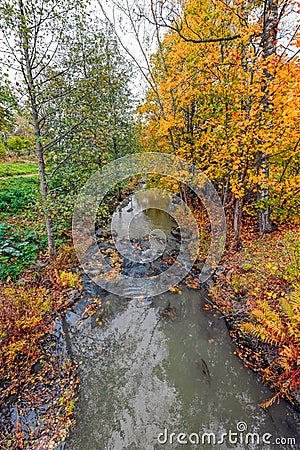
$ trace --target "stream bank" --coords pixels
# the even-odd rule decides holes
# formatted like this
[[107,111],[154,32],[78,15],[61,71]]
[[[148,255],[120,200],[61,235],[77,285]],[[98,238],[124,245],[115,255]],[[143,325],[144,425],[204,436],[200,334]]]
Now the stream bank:
[[37,261],[35,267],[28,269],[16,283],[11,282],[1,285],[0,308],[1,322],[0,334],[1,354],[0,375],[0,449],[6,450],[10,448],[14,450],[48,450],[55,448],[62,438],[67,435],[70,427],[73,423],[74,393],[78,384],[76,366],[70,357],[63,328],[63,317],[67,309],[80,296],[81,279],[74,271],[74,252],[71,246],[65,246],[60,249],[57,260],[50,262],[46,257]]

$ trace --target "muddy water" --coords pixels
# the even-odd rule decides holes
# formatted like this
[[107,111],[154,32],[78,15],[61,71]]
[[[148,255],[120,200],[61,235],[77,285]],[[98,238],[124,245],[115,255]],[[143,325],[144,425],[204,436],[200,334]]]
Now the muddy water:
[[[297,439],[297,422],[295,414],[288,404],[282,401],[265,411],[257,405],[269,398],[272,394],[251,371],[245,368],[235,354],[224,321],[212,312],[204,309],[207,299],[205,290],[190,290],[182,287],[180,292],[169,292],[153,298],[141,300],[119,297],[106,293],[86,279],[86,296],[73,312],[67,316],[67,331],[72,354],[80,363],[81,390],[76,408],[76,424],[67,440],[61,448],[65,450],[96,450],[196,448],[201,449],[297,449],[289,438]],[[132,203],[125,206],[119,214],[119,220],[130,221],[137,235],[146,225],[151,229],[163,228],[171,246],[172,238],[169,232],[172,222],[169,216],[160,212],[140,213],[134,224],[132,220],[136,206]],[[101,297],[106,309],[107,323],[103,326],[98,325],[97,316],[81,320],[85,304],[91,297]]]

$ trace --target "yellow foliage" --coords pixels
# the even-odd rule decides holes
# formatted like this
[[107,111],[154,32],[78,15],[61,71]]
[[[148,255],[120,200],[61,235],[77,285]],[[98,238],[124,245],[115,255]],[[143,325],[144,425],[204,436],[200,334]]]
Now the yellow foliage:
[[[220,187],[220,194],[225,191],[228,181],[231,197],[243,198],[257,193],[258,186],[265,182],[270,191],[270,204],[272,211],[272,219],[280,222],[288,220],[299,220],[300,193],[298,188],[300,181],[299,167],[300,163],[300,82],[299,55],[291,59],[288,54],[283,53],[280,57],[275,54],[266,59],[258,50],[263,24],[252,4],[243,0],[229,4],[221,1],[201,0],[189,0],[184,3],[183,18],[179,30],[186,40],[182,39],[175,30],[166,33],[161,48],[152,58],[152,75],[158,89],[150,89],[145,102],[140,109],[144,125],[143,144],[150,150],[171,152],[188,160],[197,166]],[[262,171],[257,169],[257,156],[259,152],[270,155],[270,173],[267,182]],[[233,36],[238,34],[240,38],[225,42],[195,44],[188,39],[204,39],[214,36]],[[267,71],[272,82],[267,88],[270,107],[266,110],[264,103],[266,95],[263,88]],[[256,196],[252,196],[254,204],[246,211],[256,210]]]

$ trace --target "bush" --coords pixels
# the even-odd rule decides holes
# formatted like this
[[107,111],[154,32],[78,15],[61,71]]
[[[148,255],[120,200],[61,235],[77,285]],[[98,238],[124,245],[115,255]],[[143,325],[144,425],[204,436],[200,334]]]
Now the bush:
[[[13,283],[11,280],[1,285],[0,306],[0,343],[1,347],[0,358],[0,377],[2,381],[0,385],[0,398],[8,393],[7,385],[15,386],[16,382],[21,384],[30,382],[31,375],[36,375],[29,370],[41,356],[45,348],[42,344],[44,336],[51,330],[54,324],[53,318],[57,312],[65,310],[69,297],[70,290],[77,289],[82,289],[82,280],[79,274],[71,272],[76,262],[73,247],[65,246],[60,249],[57,259],[49,264],[44,260],[44,266],[37,271],[30,269],[23,274],[26,279],[26,283]],[[3,230],[3,225],[0,229]]]
[[7,146],[9,150],[10,150],[17,156],[21,156],[22,154],[23,153],[28,150],[29,145],[30,147],[30,143],[29,141],[18,136],[13,136],[7,139]]
[[1,363],[0,370],[0,374],[2,381],[9,386],[13,381],[21,377],[28,379],[30,376],[30,370],[32,366],[41,356],[42,349],[39,342],[49,328],[49,324],[51,319],[51,304],[45,288],[27,289],[20,286],[15,286],[11,285],[2,287],[0,302],[0,340],[2,349],[0,359]]
[[300,285],[296,285],[295,291],[291,294],[289,298],[283,298],[279,300],[277,305],[268,303],[264,300],[258,300],[255,307],[252,308],[251,313],[252,322],[245,323],[241,325],[241,329],[245,332],[260,339],[262,341],[277,348],[278,355],[264,373],[264,380],[271,382],[271,387],[278,391],[271,399],[261,406],[266,407],[270,406],[280,394],[293,402],[292,394],[297,392],[300,386],[299,350],[300,336]]

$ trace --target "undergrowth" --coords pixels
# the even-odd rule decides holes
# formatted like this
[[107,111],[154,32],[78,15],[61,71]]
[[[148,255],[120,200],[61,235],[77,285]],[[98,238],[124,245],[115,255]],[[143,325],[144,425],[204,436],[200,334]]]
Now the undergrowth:
[[[54,331],[55,320],[66,310],[70,293],[75,289],[80,292],[81,288],[81,277],[73,271],[76,260],[73,248],[68,246],[62,246],[56,261],[50,262],[45,258],[41,260],[38,268],[28,270],[22,274],[22,282],[7,282],[1,284],[0,305],[0,411],[0,448],[32,449],[46,439],[47,449],[54,448],[67,433],[68,428],[73,424],[74,393],[78,382],[75,366],[61,350],[57,335]],[[37,421],[36,426],[31,427],[32,417]],[[11,416],[13,410],[17,415]],[[43,405],[48,405],[45,410]]]

